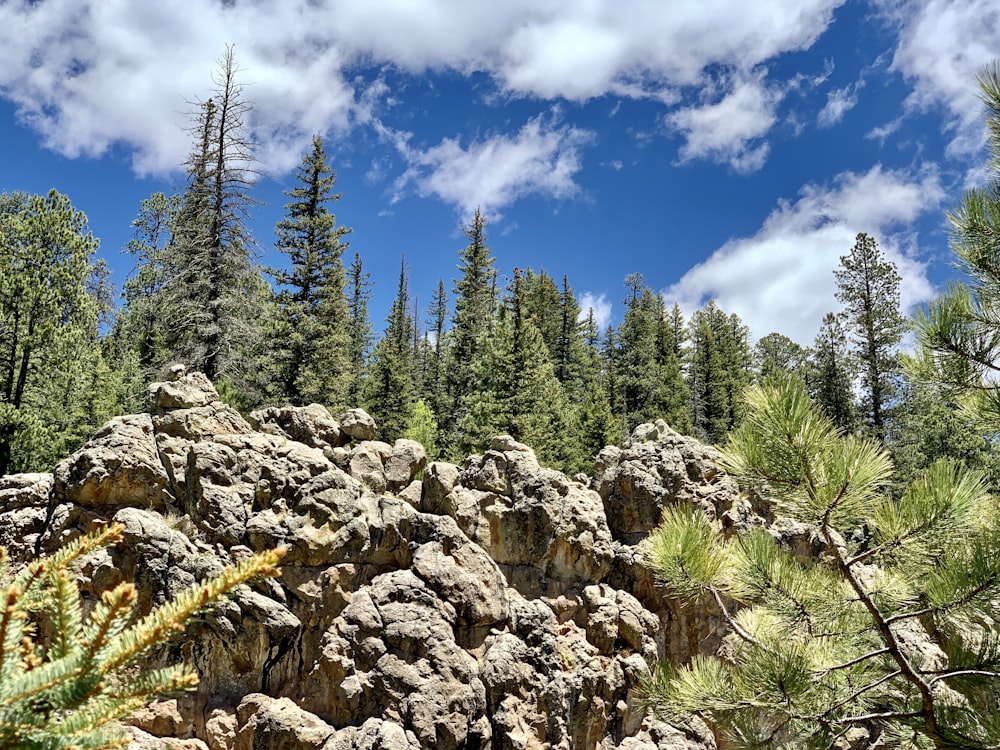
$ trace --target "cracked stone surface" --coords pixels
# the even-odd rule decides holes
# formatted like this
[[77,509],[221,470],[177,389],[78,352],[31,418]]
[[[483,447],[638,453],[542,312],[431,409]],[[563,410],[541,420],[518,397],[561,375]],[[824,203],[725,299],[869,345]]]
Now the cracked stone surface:
[[231,598],[196,619],[148,664],[155,668],[182,656],[200,672],[198,691],[154,704],[133,717],[133,748],[385,750],[420,748],[707,750],[717,746],[704,725],[674,728],[645,716],[636,699],[639,684],[659,658],[679,660],[716,648],[726,632],[713,612],[682,610],[659,592],[637,548],[668,503],[693,499],[724,529],[751,522],[753,512],[713,464],[713,451],[658,424],[646,425],[629,446],[603,450],[593,478],[570,478],[539,465],[532,449],[504,435],[460,465],[428,461],[423,447],[413,441],[379,442],[372,417],[357,409],[334,418],[320,406],[267,408],[245,418],[223,403],[205,376],[195,372],[149,386],[150,413],[114,418],[51,474],[0,477],[0,537],[17,561],[26,561],[110,520],[125,525],[125,542],[88,560],[79,574],[88,597],[124,580],[135,581],[144,612],[254,551],[282,545],[288,548],[281,577],[241,587]]

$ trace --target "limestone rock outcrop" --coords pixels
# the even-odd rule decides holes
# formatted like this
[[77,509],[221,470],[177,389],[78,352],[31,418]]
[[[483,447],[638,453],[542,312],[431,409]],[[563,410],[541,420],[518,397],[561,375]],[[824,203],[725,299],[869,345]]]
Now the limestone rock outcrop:
[[244,417],[223,403],[205,376],[195,373],[149,387],[150,413],[114,418],[51,475],[0,477],[0,539],[21,562],[112,519],[125,525],[125,543],[90,560],[80,574],[89,595],[125,579],[135,580],[143,608],[156,607],[185,587],[256,551],[280,545],[288,548],[280,577],[245,587],[194,622],[151,663],[187,659],[202,675],[198,691],[145,708],[133,720],[133,747],[150,747],[158,736],[170,747],[240,750],[260,749],[385,750],[420,748],[707,750],[716,744],[703,724],[673,728],[644,715],[637,689],[655,661],[715,649],[726,632],[712,611],[692,613],[665,599],[642,562],[639,546],[668,504],[687,499],[699,504],[724,528],[752,523],[754,511],[714,463],[715,452],[658,424],[641,426],[627,447],[602,450],[592,479],[581,481],[540,466],[532,449],[504,435],[460,465],[432,461],[414,441],[378,442],[374,421],[358,409],[335,418],[321,406],[269,408]]

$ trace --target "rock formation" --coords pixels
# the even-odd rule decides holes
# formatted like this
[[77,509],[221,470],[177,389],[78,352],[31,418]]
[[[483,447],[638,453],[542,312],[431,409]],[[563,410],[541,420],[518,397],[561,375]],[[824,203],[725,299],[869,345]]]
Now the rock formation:
[[698,503],[725,529],[745,526],[755,513],[713,461],[714,451],[659,424],[638,427],[629,447],[603,449],[586,484],[539,466],[532,449],[504,435],[460,465],[428,461],[423,447],[413,441],[377,442],[371,417],[357,409],[335,418],[321,406],[270,408],[244,417],[223,403],[205,376],[195,373],[150,386],[150,413],[114,418],[51,474],[0,477],[0,541],[17,561],[50,551],[102,521],[124,523],[126,542],[90,560],[81,573],[90,596],[125,578],[136,581],[144,608],[159,605],[184,587],[259,549],[287,546],[281,578],[244,587],[177,636],[153,661],[187,659],[202,675],[198,692],[155,704],[133,717],[134,746],[220,750],[461,748],[700,749],[715,748],[711,733],[699,723],[674,728],[646,716],[636,700],[636,686],[658,659],[684,660],[694,653],[717,650],[726,628],[714,612],[682,610],[662,594],[643,564],[638,544],[658,522],[662,507],[682,499]]

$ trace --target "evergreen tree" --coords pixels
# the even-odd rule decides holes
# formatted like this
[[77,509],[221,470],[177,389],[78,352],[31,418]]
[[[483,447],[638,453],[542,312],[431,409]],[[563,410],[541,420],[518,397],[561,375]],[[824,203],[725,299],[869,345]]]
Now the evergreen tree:
[[652,291],[647,287],[641,274],[633,273],[624,279],[628,294],[624,302],[626,310],[617,334],[617,350],[616,363],[622,399],[621,409],[626,435],[639,423],[652,421],[661,416],[658,412],[658,399],[660,384],[658,341],[658,304]]
[[820,408],[834,423],[839,429],[849,432],[855,429],[858,417],[852,391],[854,365],[840,317],[829,312],[824,318],[821,328],[815,340],[807,378],[811,396]]
[[657,358],[658,374],[657,412],[672,428],[681,433],[687,433],[691,431],[690,414],[690,392],[684,377],[682,366],[684,355],[683,347],[687,337],[682,310],[676,303],[667,312],[662,296],[657,296]]
[[258,316],[267,289],[250,257],[251,239],[244,220],[253,201],[248,193],[254,182],[253,156],[246,122],[251,109],[237,80],[239,70],[228,46],[213,77],[214,96],[202,104],[192,131],[197,141],[187,163],[188,183],[181,199],[170,247],[172,275],[167,282],[163,302],[174,317],[167,341],[168,359],[181,359],[192,369],[202,370],[213,382],[225,378],[242,386],[246,371],[253,368],[246,354],[259,344]]
[[445,371],[445,389],[448,407],[442,429],[446,453],[453,453],[462,441],[459,425],[465,418],[470,399],[474,398],[473,394],[482,390],[476,379],[481,371],[487,336],[491,332],[494,315],[496,274],[486,241],[486,220],[477,208],[470,224],[463,230],[470,243],[459,253],[461,278],[455,281],[455,305],[450,341],[448,366]]
[[696,435],[711,442],[720,442],[728,431],[739,422],[743,390],[750,381],[750,365],[749,332],[736,315],[727,316],[712,300],[693,315],[690,324],[692,346],[690,351],[689,372],[689,384],[692,400],[692,423]]
[[894,264],[884,258],[874,239],[863,233],[858,235],[850,254],[840,258],[841,268],[835,271],[838,286],[837,299],[844,304],[845,323],[851,334],[855,354],[860,365],[862,384],[864,391],[863,410],[865,422],[877,437],[884,439],[887,426],[887,411],[895,392],[895,383],[900,371],[897,348],[906,327],[906,322],[900,312],[899,284],[900,278]]
[[369,359],[368,374],[365,384],[365,403],[378,425],[381,438],[390,443],[402,436],[410,424],[415,400],[415,392],[413,380],[413,352],[411,344],[413,321],[409,314],[409,295],[405,259],[401,264],[397,295],[390,310],[384,335],[375,346]]
[[371,296],[370,274],[364,270],[362,260],[359,254],[355,253],[354,259],[348,270],[347,278],[348,284],[348,309],[349,319],[348,354],[349,372],[347,392],[347,401],[349,405],[361,404],[367,356],[373,337],[367,306]]
[[[938,461],[897,500],[880,493],[892,477],[891,461],[878,441],[843,434],[811,404],[801,382],[789,378],[783,383],[750,389],[748,418],[733,432],[724,453],[724,466],[736,477],[773,494],[776,513],[812,528],[825,547],[823,557],[806,562],[792,550],[781,548],[765,528],[724,539],[700,508],[670,507],[646,546],[647,561],[662,582],[686,602],[713,601],[735,636],[727,659],[697,655],[687,667],[662,666],[646,687],[648,702],[659,717],[674,724],[694,714],[706,720],[724,742],[736,747],[831,748],[850,728],[872,729],[871,739],[891,748],[977,748],[998,746],[1000,726],[996,705],[1000,675],[1000,634],[995,623],[1000,612],[1000,524],[980,476]],[[918,645],[921,641],[941,647],[941,658],[928,659]],[[871,533],[851,534],[864,525]]]
[[565,443],[566,427],[561,390],[542,336],[530,315],[521,272],[515,268],[509,297],[492,336],[488,336],[486,348],[475,377],[481,388],[466,395],[464,406],[465,417],[460,424],[464,441],[459,446],[467,452],[481,449],[491,436],[507,433],[532,447],[540,460],[550,466],[561,467],[567,451]]
[[286,205],[286,214],[277,225],[277,249],[288,256],[291,264],[291,271],[273,271],[274,278],[283,288],[276,298],[279,335],[275,337],[272,357],[276,363],[275,381],[281,389],[275,394],[296,405],[318,402],[337,408],[346,406],[350,365],[348,359],[350,350],[349,312],[342,255],[348,244],[343,239],[351,230],[337,224],[327,205],[341,197],[332,192],[337,178],[328,163],[321,138],[314,135],[312,148],[295,174],[300,185],[285,193],[293,200]]
[[149,381],[170,355],[166,343],[172,335],[172,312],[168,305],[165,292],[171,280],[177,273],[174,240],[180,208],[180,195],[168,196],[160,191],[141,201],[139,212],[131,225],[134,234],[123,250],[134,257],[136,265],[122,292],[124,306],[117,316],[112,334],[116,342],[115,351],[121,362],[131,361],[133,354],[143,379]]
[[803,378],[807,368],[809,352],[790,338],[779,333],[773,332],[759,339],[754,348],[753,357],[753,368],[759,381],[763,381],[785,374],[796,374]]
[[430,321],[429,339],[426,356],[427,360],[426,373],[421,391],[423,400],[431,411],[437,424],[443,423],[445,415],[446,401],[444,392],[445,376],[444,371],[447,353],[446,328],[448,313],[448,305],[444,281],[440,279],[429,309]]
[[525,313],[539,331],[555,368],[559,371],[559,339],[562,328],[561,294],[553,278],[544,271],[536,273],[529,268],[523,271],[521,282],[525,300]]
[[948,214],[951,231],[951,243],[959,268],[968,280],[954,283],[916,316],[916,326],[918,337],[920,374],[961,395],[961,400],[985,427],[996,433],[1000,427],[1000,333],[1000,209],[1000,61],[994,61],[978,75],[980,96],[986,107],[988,157],[986,185],[966,191],[958,207]]
[[91,282],[102,268],[91,261],[99,243],[88,230],[86,215],[74,209],[68,198],[52,190],[47,196],[29,196],[20,193],[0,195],[0,472],[49,469],[72,431],[81,427],[73,419],[86,368],[96,354],[98,317],[101,304],[97,291],[101,285]]

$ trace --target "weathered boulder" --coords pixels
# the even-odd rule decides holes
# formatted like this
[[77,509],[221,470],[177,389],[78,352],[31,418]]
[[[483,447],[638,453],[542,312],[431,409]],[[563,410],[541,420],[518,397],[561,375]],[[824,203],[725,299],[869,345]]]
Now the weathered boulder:
[[258,431],[272,433],[315,448],[336,447],[343,445],[349,436],[342,432],[339,422],[331,416],[325,407],[316,403],[300,407],[291,406],[272,407],[252,412],[249,416],[249,423]]
[[46,473],[27,473],[0,476],[0,545],[16,560],[26,559],[33,554],[40,537],[45,529],[45,524],[48,517],[50,500],[54,486],[54,476]]
[[570,478],[540,465],[532,449],[505,435],[460,465],[427,461],[426,451],[415,441],[378,442],[372,417],[356,409],[334,418],[320,406],[262,409],[246,419],[224,403],[204,376],[181,374],[149,388],[151,413],[116,418],[50,475],[22,475],[0,479],[0,537],[22,562],[113,519],[125,525],[124,543],[85,560],[78,575],[88,597],[128,579],[136,583],[144,612],[256,550],[286,546],[282,578],[247,585],[191,623],[185,633],[148,658],[150,668],[174,662],[181,653],[202,675],[199,690],[149,708],[134,718],[133,747],[169,746],[217,750],[252,748],[319,748],[323,750],[408,750],[417,748],[662,749],[708,750],[716,744],[700,724],[677,729],[643,716],[636,690],[656,660],[715,649],[728,631],[711,609],[685,612],[662,596],[637,547],[669,503],[693,499],[722,526],[758,522],[729,479],[712,465],[714,452],[657,424],[644,427],[627,447],[602,451],[596,478]]
[[338,415],[337,420],[340,424],[342,432],[355,441],[375,440],[377,433],[377,427],[373,418],[363,410],[355,408]]
[[157,413],[171,409],[185,409],[205,406],[220,401],[220,397],[214,386],[204,374],[199,372],[189,373],[171,381],[152,383],[147,390],[148,403],[151,411]]
[[146,413],[114,418],[96,432],[84,447],[58,464],[54,472],[55,494],[60,500],[89,508],[127,505],[162,510],[165,504],[169,478],[159,457],[154,435],[153,422]]
[[410,484],[424,468],[427,462],[427,452],[421,444],[413,440],[401,438],[397,440],[393,446],[391,454],[385,459],[384,470],[387,489],[391,492],[398,493]]

